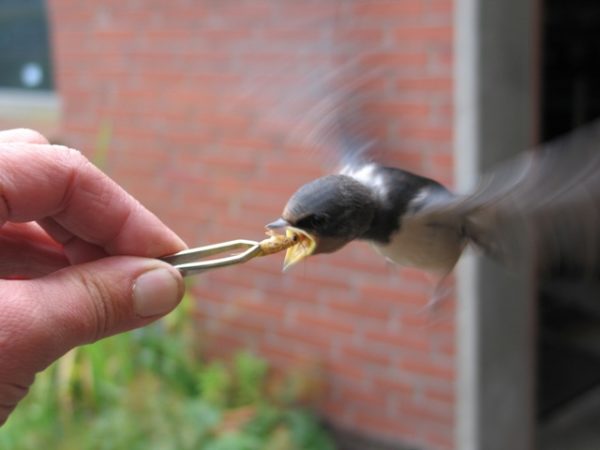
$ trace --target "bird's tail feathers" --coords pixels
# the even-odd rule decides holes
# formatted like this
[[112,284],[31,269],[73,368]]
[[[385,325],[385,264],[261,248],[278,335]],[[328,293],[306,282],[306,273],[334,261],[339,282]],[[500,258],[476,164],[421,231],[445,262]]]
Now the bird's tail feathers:
[[483,178],[478,188],[472,193],[449,205],[446,212],[460,218],[466,238],[487,254],[503,261],[509,265],[517,267],[529,258],[542,273],[557,271],[596,277],[600,275],[600,120],[574,131],[568,135],[544,145],[502,165]]

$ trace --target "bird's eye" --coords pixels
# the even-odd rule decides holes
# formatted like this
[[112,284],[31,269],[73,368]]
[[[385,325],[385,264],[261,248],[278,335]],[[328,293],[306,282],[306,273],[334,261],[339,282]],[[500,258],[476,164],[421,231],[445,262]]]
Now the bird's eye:
[[304,229],[313,229],[321,227],[326,223],[326,219],[323,215],[311,214],[306,216],[297,222],[297,227]]

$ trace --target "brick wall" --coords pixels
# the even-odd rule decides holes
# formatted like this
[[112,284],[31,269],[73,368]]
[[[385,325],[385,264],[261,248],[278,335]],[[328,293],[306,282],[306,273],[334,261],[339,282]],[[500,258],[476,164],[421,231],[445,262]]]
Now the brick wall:
[[[351,58],[360,48],[360,73],[368,74],[360,88],[386,160],[451,184],[453,162],[451,148],[452,120],[452,0],[343,1],[246,0],[96,1],[50,0],[57,82],[64,103],[63,140],[92,157],[106,157],[103,168],[193,245],[235,238],[261,239],[263,225],[277,217],[290,194],[301,184],[325,173],[324,141],[307,138],[304,130],[320,123],[304,110],[321,95],[308,81],[299,87],[300,76],[333,61],[320,42],[334,42],[342,57]],[[333,256],[317,256],[282,275],[280,256],[272,257],[197,277],[193,288],[198,298],[197,319],[208,353],[221,354],[249,346],[278,364],[316,365],[322,369],[328,386],[319,408],[334,423],[378,438],[434,450],[452,448],[453,434],[454,326],[451,302],[433,317],[422,313],[432,287],[419,271],[390,267],[363,243],[354,243]],[[96,142],[110,137],[106,156]]]

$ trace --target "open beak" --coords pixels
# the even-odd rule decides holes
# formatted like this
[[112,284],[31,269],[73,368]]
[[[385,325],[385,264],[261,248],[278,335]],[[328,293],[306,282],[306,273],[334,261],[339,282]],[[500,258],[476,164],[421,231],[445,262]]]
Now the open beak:
[[296,244],[286,250],[286,256],[285,254],[283,269],[284,271],[314,253],[317,243],[315,237],[303,230],[289,226],[286,229],[286,237],[296,237],[298,241]]
[[287,237],[294,237],[297,239],[297,243],[286,250],[283,268],[284,271],[314,253],[317,245],[317,242],[315,237],[303,230],[293,227],[287,221],[281,218],[265,226],[268,229],[281,229],[285,228]]

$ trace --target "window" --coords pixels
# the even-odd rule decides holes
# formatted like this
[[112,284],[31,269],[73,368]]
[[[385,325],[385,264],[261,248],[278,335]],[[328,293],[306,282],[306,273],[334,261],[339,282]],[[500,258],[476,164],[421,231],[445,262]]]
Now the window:
[[49,41],[49,33],[45,1],[41,0],[0,0],[0,87],[30,90],[52,90],[53,82]]

